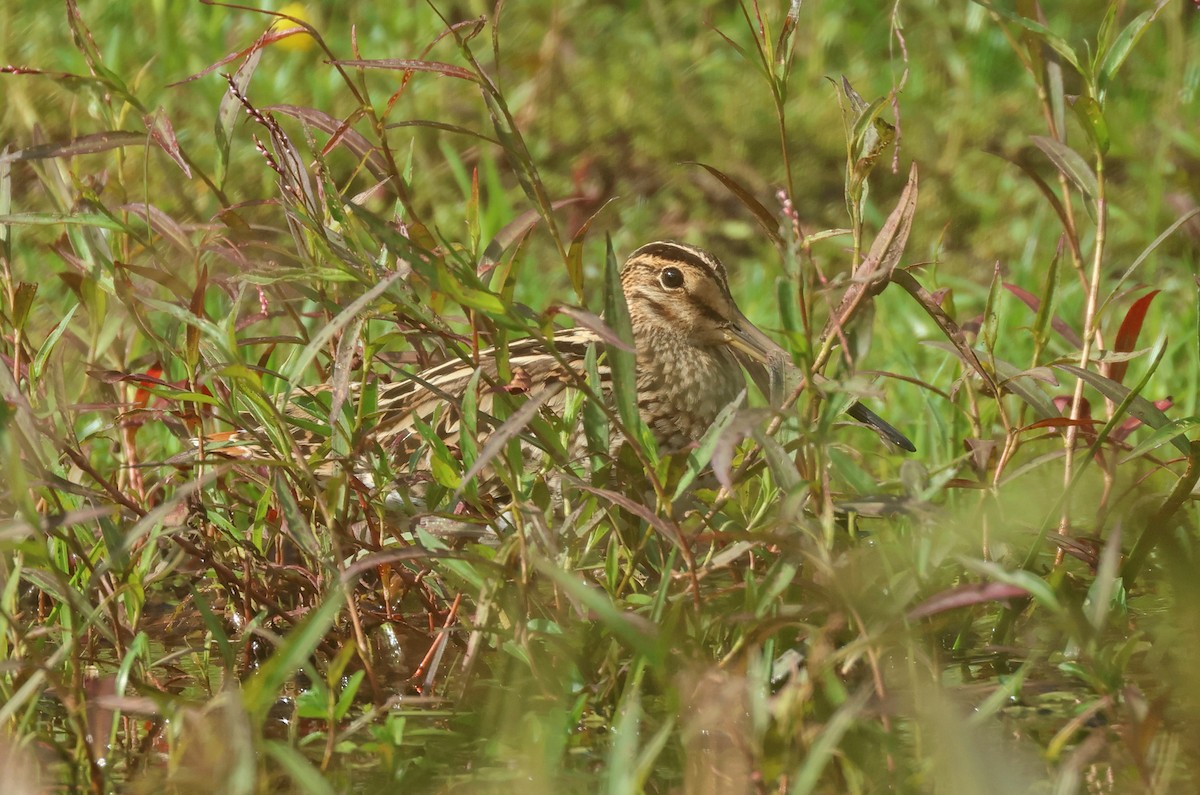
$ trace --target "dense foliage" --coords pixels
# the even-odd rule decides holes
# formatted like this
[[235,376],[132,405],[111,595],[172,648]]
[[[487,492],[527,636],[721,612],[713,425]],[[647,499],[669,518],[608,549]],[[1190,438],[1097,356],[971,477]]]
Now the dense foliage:
[[[0,527],[0,750],[10,791],[585,792],[1185,792],[1200,779],[1200,587],[1196,579],[1200,346],[1196,270],[1200,246],[1200,18],[1195,2],[896,4],[613,2],[290,4],[277,13],[206,3],[68,1],[56,8],[23,0],[0,7],[0,395],[3,523]],[[381,388],[428,366],[576,322],[622,324],[612,276],[620,254],[664,237],[700,244],[725,260],[739,305],[827,386],[793,390],[783,410],[755,394],[685,455],[665,455],[632,427],[628,381],[607,405],[587,399],[563,416],[513,421],[508,444],[483,445],[468,431],[452,446],[422,427],[429,470],[419,501],[395,493],[407,465],[371,439]],[[916,455],[893,450],[840,414],[854,394],[914,439]],[[564,463],[559,452],[578,421],[597,439],[625,430],[622,454]],[[248,459],[222,454],[219,439],[236,428],[254,434]],[[469,475],[483,456],[502,490],[481,490]],[[478,415],[471,392],[453,408],[469,430]],[[521,444],[548,451],[531,466]]]

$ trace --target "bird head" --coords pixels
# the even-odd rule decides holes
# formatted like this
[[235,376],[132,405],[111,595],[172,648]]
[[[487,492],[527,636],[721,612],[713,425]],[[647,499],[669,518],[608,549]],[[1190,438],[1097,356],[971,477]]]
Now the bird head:
[[674,336],[690,346],[703,349],[726,348],[740,359],[773,368],[780,361],[790,363],[788,354],[750,322],[737,306],[729,290],[726,271],[719,259],[702,249],[676,242],[654,242],[641,247],[630,255],[622,268],[621,280],[636,338],[659,336]]

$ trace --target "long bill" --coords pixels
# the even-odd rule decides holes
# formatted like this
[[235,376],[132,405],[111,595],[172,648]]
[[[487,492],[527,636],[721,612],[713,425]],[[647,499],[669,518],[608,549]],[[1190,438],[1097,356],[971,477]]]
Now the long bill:
[[[789,355],[784,349],[768,337],[739,312],[732,323],[725,330],[725,341],[744,361],[748,360],[759,367],[748,368],[759,387],[774,405],[782,400],[784,373],[793,366]],[[884,439],[909,452],[916,452],[915,446],[906,436],[861,403],[855,400],[846,410],[851,417],[873,429]]]

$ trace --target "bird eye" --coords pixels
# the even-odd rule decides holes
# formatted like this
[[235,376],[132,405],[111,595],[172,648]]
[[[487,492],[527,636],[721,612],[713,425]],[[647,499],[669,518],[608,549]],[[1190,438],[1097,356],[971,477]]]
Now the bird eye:
[[678,268],[672,267],[667,267],[660,272],[660,282],[663,287],[669,289],[677,289],[683,286],[684,282],[684,277],[682,273]]

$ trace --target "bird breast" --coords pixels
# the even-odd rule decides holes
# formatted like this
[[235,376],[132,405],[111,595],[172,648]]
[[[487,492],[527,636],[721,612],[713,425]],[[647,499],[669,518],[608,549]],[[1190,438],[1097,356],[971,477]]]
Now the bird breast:
[[639,408],[643,420],[655,435],[664,451],[677,450],[698,439],[707,431],[719,412],[738,397],[745,385],[740,366],[731,352],[724,348],[694,346],[681,335],[669,333],[653,333],[640,336],[634,333],[639,345],[637,358]]

